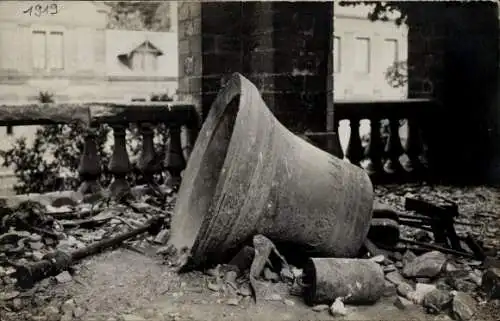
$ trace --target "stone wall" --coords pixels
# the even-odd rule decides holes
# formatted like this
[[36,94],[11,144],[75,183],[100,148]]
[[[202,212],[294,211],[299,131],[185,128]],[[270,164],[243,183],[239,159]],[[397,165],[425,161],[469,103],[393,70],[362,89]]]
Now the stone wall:
[[306,130],[321,131],[326,130],[326,115],[328,96],[333,91],[328,85],[328,75],[332,75],[329,61],[331,54],[331,36],[333,32],[333,3],[242,2],[202,3],[183,2],[179,6],[178,16],[179,22],[179,96],[196,104],[200,113],[205,117],[212,102],[227,77],[236,72],[240,72],[256,84],[269,107],[280,121],[293,131],[302,132]]

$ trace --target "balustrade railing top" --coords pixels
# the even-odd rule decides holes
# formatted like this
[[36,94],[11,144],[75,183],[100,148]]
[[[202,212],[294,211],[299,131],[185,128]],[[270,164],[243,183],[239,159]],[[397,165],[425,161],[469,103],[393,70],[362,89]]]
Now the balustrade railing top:
[[[126,147],[126,130],[129,123],[138,123],[142,137],[142,146],[140,158],[137,165],[145,181],[154,185],[153,175],[166,169],[169,173],[171,178],[170,183],[176,185],[180,182],[181,173],[186,164],[198,133],[199,123],[195,106],[191,104],[180,102],[107,102],[100,102],[23,103],[0,104],[0,126],[39,125],[81,123],[87,128],[84,146],[78,171],[82,181],[79,191],[85,194],[98,192],[102,189],[99,182],[102,172],[102,168],[95,141],[96,129],[102,124],[109,124],[113,130],[114,142],[113,150],[108,169],[113,176],[113,180],[108,188],[112,196],[121,197],[130,189],[126,177],[132,170]],[[163,161],[157,158],[161,154],[154,150],[153,138],[154,138],[153,124],[164,124],[168,126],[169,138],[168,146]]]
[[39,125],[80,122],[89,126],[93,124],[106,123],[144,122],[157,123],[164,122],[189,123],[196,122],[196,112],[195,108],[192,104],[180,102],[77,102],[43,103],[20,103],[0,104],[0,126],[35,125]]

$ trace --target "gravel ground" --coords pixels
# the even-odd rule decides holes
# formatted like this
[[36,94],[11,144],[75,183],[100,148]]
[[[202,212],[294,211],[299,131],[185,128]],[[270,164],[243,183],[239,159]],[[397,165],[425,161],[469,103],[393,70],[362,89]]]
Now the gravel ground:
[[[142,241],[140,248],[141,253],[122,248],[87,259],[76,267],[71,281],[59,284],[53,278],[44,280],[36,288],[20,295],[29,302],[4,315],[0,305],[0,320],[60,321],[81,320],[90,321],[145,320],[158,321],[175,320],[179,321],[224,320],[327,320],[334,319],[327,311],[315,312],[304,304],[302,298],[291,295],[283,283],[269,283],[271,296],[254,304],[250,298],[236,295],[232,291],[212,290],[208,285],[214,278],[199,272],[180,275],[154,255],[155,249]],[[500,238],[500,189],[486,187],[456,188],[445,186],[434,186],[406,184],[378,186],[376,190],[377,200],[404,211],[404,197],[423,194],[448,198],[459,205],[460,219],[474,223],[484,223],[485,227],[457,227],[458,233],[471,232],[484,240],[485,245],[498,249]],[[433,316],[425,313],[421,307],[403,312],[393,305],[394,300],[384,299],[374,305],[362,307],[347,306],[348,314],[343,320],[452,320],[446,315]],[[491,301],[480,306],[480,312],[474,320],[498,320],[499,301]]]

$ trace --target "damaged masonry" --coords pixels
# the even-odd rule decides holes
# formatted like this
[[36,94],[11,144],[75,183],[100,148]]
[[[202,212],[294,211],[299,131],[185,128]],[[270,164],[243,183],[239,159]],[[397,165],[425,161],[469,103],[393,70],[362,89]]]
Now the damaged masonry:
[[[51,284],[65,285],[77,281],[83,261],[102,251],[120,247],[144,256],[156,256],[166,266],[174,268],[178,277],[188,276],[206,280],[202,287],[217,296],[217,302],[233,306],[261,306],[269,302],[281,302],[290,308],[300,304],[295,298],[300,297],[318,316],[328,311],[334,317],[360,315],[357,309],[390,301],[393,308],[409,313],[422,310],[431,315],[448,315],[456,320],[472,320],[477,317],[478,303],[500,299],[500,267],[495,250],[486,247],[470,231],[464,235],[458,232],[460,226],[471,227],[479,225],[460,219],[457,204],[439,195],[421,196],[406,192],[403,209],[373,201],[376,197],[369,177],[362,169],[320,150],[289,131],[274,118],[253,84],[240,74],[234,74],[215,100],[191,153],[178,192],[176,186],[134,187],[127,196],[110,200],[108,195],[84,195],[78,192],[7,198],[3,205],[0,269],[4,289],[0,294],[2,308],[15,312],[22,311],[32,297]],[[39,320],[88,320],[91,311],[71,297],[61,305],[43,307]],[[179,298],[191,290],[183,280],[175,293],[171,287],[161,292]],[[156,320],[154,315],[121,314],[123,320]],[[170,312],[172,319],[183,320],[181,316]]]

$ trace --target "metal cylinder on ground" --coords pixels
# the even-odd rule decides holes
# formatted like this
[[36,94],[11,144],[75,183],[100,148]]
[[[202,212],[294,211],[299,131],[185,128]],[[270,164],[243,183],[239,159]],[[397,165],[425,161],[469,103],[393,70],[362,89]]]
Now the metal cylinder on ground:
[[306,303],[310,305],[319,304],[331,304],[338,297],[343,298],[343,302],[353,304],[368,304],[375,303],[383,294],[385,286],[385,282],[383,270],[380,265],[373,261],[366,259],[330,258],[310,258],[304,268],[304,272],[303,281],[306,285],[304,292]]

